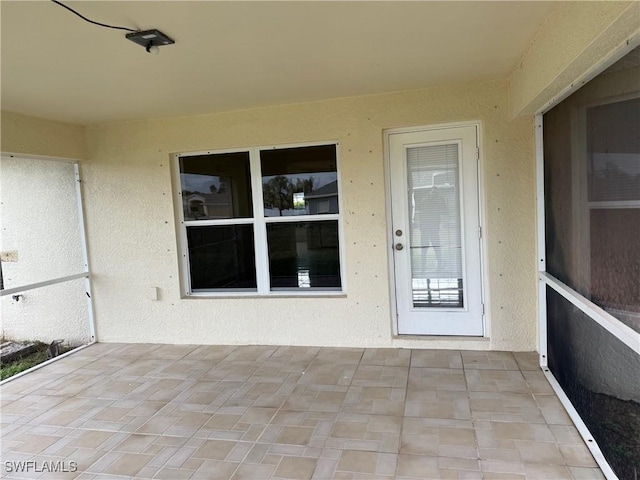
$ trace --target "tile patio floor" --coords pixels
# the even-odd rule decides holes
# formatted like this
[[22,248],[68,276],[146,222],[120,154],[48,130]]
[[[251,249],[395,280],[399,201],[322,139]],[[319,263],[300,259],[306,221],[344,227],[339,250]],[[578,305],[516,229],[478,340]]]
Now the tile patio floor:
[[[2,413],[2,478],[96,479],[137,478],[172,479],[422,479],[426,478],[497,479],[589,479],[604,478],[538,366],[536,353],[252,346],[209,346],[96,344],[4,385],[1,389]],[[45,461],[77,462],[77,473],[10,473],[6,462],[34,461],[42,471]]]

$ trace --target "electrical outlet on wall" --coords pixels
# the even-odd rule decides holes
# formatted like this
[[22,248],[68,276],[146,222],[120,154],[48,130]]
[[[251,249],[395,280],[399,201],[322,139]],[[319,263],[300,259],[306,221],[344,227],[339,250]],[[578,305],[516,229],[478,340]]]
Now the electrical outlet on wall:
[[5,262],[17,262],[18,260],[18,251],[12,250],[8,251],[4,251],[0,252],[0,261]]
[[155,301],[159,300],[159,288],[157,287],[150,287],[149,290],[149,299],[153,301]]

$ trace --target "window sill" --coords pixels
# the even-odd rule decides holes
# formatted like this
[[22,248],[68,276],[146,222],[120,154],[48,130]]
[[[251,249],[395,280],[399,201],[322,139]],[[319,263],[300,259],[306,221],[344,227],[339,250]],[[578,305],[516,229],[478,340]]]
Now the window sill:
[[339,292],[321,291],[323,292],[299,292],[283,291],[281,292],[273,292],[261,294],[254,292],[233,292],[223,293],[203,292],[193,293],[188,295],[184,295],[180,298],[187,300],[196,299],[231,299],[248,298],[252,299],[287,298],[347,298],[347,293],[343,291]]

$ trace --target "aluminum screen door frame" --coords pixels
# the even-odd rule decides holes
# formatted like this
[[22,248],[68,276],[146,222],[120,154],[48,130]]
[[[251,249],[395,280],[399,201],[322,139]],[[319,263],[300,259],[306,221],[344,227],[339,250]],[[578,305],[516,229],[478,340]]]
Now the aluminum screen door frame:
[[[386,136],[388,151],[391,242],[393,265],[393,293],[395,298],[397,333],[401,335],[443,335],[482,336],[484,332],[483,282],[479,197],[479,167],[478,124],[463,124],[449,126],[427,127],[406,131],[389,131]],[[462,238],[462,272],[464,299],[462,307],[428,307],[414,305],[411,259],[412,243],[411,234],[410,203],[408,189],[406,154],[409,148],[438,145],[456,145],[458,149],[460,196],[460,227]]]
[[[84,271],[79,273],[35,283],[0,290],[0,296],[7,296],[35,289],[83,278],[85,279],[85,290],[87,298],[88,326],[90,342],[67,353],[69,353],[97,342],[96,329],[92,293],[92,276],[89,261],[83,194],[80,166],[80,160],[71,158],[56,157],[7,152],[0,152],[0,158],[13,159],[21,159],[25,161],[36,160],[72,164],[74,169],[75,197],[78,214],[78,225]],[[8,381],[28,372],[46,365],[50,362],[46,361],[5,380]],[[51,361],[62,357],[54,357]]]

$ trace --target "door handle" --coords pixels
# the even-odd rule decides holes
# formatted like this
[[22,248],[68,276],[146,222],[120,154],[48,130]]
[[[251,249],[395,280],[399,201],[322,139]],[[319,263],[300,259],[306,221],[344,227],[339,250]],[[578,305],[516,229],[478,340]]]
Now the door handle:
[[399,243],[395,244],[395,249],[398,250],[398,251],[403,249],[404,247],[402,243]]

